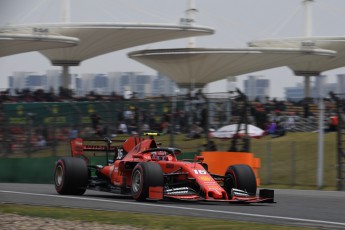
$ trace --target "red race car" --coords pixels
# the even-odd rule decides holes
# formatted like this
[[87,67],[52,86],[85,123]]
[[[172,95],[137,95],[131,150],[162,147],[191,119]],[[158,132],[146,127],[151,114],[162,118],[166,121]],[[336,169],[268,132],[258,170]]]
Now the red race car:
[[[203,162],[203,156],[197,156],[192,160],[178,160],[176,156],[182,152],[176,148],[164,148],[159,146],[150,133],[150,138],[130,137],[120,146],[114,146],[109,138],[104,138],[104,145],[84,144],[88,141],[78,138],[71,141],[72,157],[63,157],[56,162],[54,174],[55,188],[58,193],[64,195],[82,195],[88,189],[102,191],[131,196],[137,201],[173,199],[177,200],[225,202],[236,203],[274,203],[274,190],[261,189],[258,196],[255,174],[250,166],[242,164],[229,166],[223,176],[208,172],[207,164]],[[102,165],[91,165],[86,153],[91,152],[95,153],[100,151],[105,153],[106,163]],[[92,140],[92,144],[100,140]]]

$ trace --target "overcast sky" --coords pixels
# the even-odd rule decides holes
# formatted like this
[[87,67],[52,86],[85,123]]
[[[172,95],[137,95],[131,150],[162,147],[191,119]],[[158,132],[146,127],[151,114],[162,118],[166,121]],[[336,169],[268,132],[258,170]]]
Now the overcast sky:
[[[195,0],[198,11],[196,24],[210,27],[216,30],[215,35],[199,37],[196,38],[196,47],[219,48],[245,48],[248,41],[268,38],[299,37],[304,36],[304,12],[302,0]],[[71,0],[71,22],[110,22],[119,23],[123,22],[142,23],[179,23],[179,18],[184,17],[188,0]],[[50,0],[0,0],[0,26],[20,24],[61,22],[62,1]],[[128,58],[126,54],[130,51],[152,48],[169,48],[186,47],[187,39],[176,40],[145,45],[103,55],[82,62],[80,66],[71,68],[71,73],[105,73],[117,71],[137,71],[149,74],[155,74],[154,70]],[[314,36],[345,36],[345,0],[315,0],[313,7],[313,27],[312,32]],[[42,55],[37,52],[29,52],[0,58],[0,88],[6,88],[8,84],[7,77],[15,71],[30,71],[43,74],[49,69],[60,69],[59,67],[51,66],[49,61]],[[237,77],[237,86],[242,88],[244,79],[249,75],[260,75],[264,79],[271,79],[271,88],[270,97],[284,97],[283,87],[294,86],[299,82],[303,82],[303,78],[294,76],[292,72],[285,67],[275,69],[257,72]],[[325,72],[328,77],[326,82],[335,82],[335,75],[345,73],[345,67]],[[212,89],[226,90],[224,82],[212,83]]]

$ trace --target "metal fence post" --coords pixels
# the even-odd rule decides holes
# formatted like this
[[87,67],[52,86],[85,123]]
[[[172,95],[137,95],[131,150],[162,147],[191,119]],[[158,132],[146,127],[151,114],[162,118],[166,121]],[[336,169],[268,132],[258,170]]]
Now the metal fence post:
[[52,148],[52,156],[54,156],[54,158],[57,154],[57,148],[58,142],[56,133],[57,125],[57,116],[56,112],[53,112],[53,116],[52,129],[52,141],[53,139]]
[[267,184],[271,184],[271,158],[270,160],[271,156],[271,144],[268,140],[266,143],[266,163],[267,171],[266,180]]
[[296,142],[292,141],[290,147],[291,145],[291,186],[295,186],[296,184]]
[[174,138],[175,130],[175,126],[176,124],[175,119],[176,107],[177,99],[177,95],[173,95],[175,96],[172,96],[171,101],[170,118],[170,146],[173,147],[175,146],[175,136]]
[[24,152],[28,155],[26,156],[31,157],[32,149],[32,130],[33,124],[34,114],[30,113],[27,113],[26,116],[26,134],[27,132],[26,143],[24,145],[25,147]]

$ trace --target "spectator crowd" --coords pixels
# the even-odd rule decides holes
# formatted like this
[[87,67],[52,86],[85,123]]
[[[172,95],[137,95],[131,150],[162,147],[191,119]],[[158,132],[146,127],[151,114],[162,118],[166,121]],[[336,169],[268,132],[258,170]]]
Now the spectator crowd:
[[[224,125],[239,123],[244,116],[248,117],[247,122],[265,130],[265,134],[275,137],[280,137],[295,129],[297,122],[301,119],[308,119],[317,115],[311,108],[313,104],[309,101],[304,100],[296,102],[266,98],[265,102],[257,100],[246,103],[234,100],[229,103],[229,100],[217,100],[209,104],[205,103],[205,99],[201,97],[197,98],[193,98],[186,104],[172,107],[172,99],[168,97],[158,98],[156,100],[164,103],[163,108],[157,109],[158,104],[153,99],[148,107],[142,107],[140,100],[133,98],[136,103],[124,99],[114,93],[108,96],[97,95],[91,92],[84,97],[74,97],[72,91],[61,88],[56,96],[53,91],[45,92],[42,90],[37,90],[33,92],[29,90],[16,90],[16,96],[11,96],[8,90],[0,92],[0,118],[5,125],[3,106],[6,103],[15,103],[22,102],[26,103],[35,102],[60,102],[71,101],[75,102],[92,101],[122,101],[128,104],[122,109],[118,109],[112,118],[103,119],[104,115],[94,112],[90,114],[90,127],[79,127],[75,125],[68,127],[60,127],[54,131],[54,137],[50,129],[44,125],[33,128],[31,139],[36,143],[34,148],[39,149],[52,144],[52,139],[62,140],[67,139],[73,139],[81,135],[108,136],[119,134],[136,134],[148,131],[157,131],[163,133],[184,134],[187,140],[205,137],[210,129],[217,129]],[[2,140],[10,138],[12,142],[17,143],[21,141],[27,141],[28,132],[22,127],[10,127],[10,131],[8,137],[4,134],[4,127],[2,127]],[[337,123],[334,118],[335,111],[332,103],[326,103],[326,109],[327,113],[325,117],[330,118],[330,124],[325,131],[335,131]],[[115,127],[109,127],[109,119],[115,120]],[[12,140],[14,136],[18,140]],[[243,110],[244,105],[248,106]]]

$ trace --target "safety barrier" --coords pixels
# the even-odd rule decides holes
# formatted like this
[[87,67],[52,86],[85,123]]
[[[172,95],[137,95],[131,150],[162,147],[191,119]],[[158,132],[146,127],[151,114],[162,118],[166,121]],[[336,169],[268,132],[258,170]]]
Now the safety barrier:
[[46,158],[5,158],[1,159],[0,164],[0,182],[26,183],[53,183],[53,171],[55,163],[58,158],[56,157],[48,157]]
[[204,162],[208,164],[208,168],[210,172],[221,175],[224,175],[228,166],[238,164],[246,164],[250,166],[253,170],[256,176],[257,180],[257,184],[259,187],[260,183],[260,180],[258,171],[260,167],[260,160],[259,158],[255,158],[253,153],[237,152],[223,152],[217,151],[215,152],[201,152],[201,155],[204,156]]
[[[0,182],[23,183],[53,183],[53,177],[55,162],[61,157],[45,157],[43,158],[2,158],[0,162]],[[105,164],[105,159],[104,155],[99,157],[94,157],[90,158],[90,164],[96,165],[97,164]],[[178,159],[187,158],[193,158],[196,153],[183,153]]]

